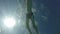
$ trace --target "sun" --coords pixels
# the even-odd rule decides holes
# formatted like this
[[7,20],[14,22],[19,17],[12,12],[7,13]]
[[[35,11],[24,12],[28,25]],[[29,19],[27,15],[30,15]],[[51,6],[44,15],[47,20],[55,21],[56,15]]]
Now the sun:
[[3,21],[5,26],[9,27],[13,27],[16,23],[16,20],[12,17],[6,17]]

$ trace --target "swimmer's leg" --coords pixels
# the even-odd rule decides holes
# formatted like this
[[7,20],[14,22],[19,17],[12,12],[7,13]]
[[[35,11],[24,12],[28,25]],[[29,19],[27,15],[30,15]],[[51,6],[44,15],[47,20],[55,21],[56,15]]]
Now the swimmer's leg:
[[29,26],[29,19],[30,18],[26,17],[26,26],[30,34],[32,34],[31,30]]
[[36,31],[37,34],[39,34],[38,28],[35,24],[34,16],[33,15],[31,19],[33,27]]

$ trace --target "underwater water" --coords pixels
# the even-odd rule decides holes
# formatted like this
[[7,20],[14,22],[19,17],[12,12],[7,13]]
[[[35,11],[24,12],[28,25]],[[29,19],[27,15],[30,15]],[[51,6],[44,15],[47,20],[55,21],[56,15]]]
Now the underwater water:
[[[27,12],[27,7],[26,6],[28,5],[26,4],[26,0],[0,0],[0,34],[30,34],[26,26],[26,20],[27,18],[26,18],[26,15],[28,12]],[[33,34],[36,34],[37,31],[39,32],[39,34],[53,34],[55,32],[55,29],[54,29],[55,27],[54,26],[55,24],[53,26],[53,23],[51,21],[53,21],[55,19],[49,16],[53,16],[54,17],[54,15],[52,14],[53,12],[51,11],[51,6],[53,6],[51,5],[51,6],[49,6],[50,5],[48,0],[32,0],[32,7],[31,8],[32,8],[32,11],[34,16],[34,20],[33,21],[35,20],[35,24],[37,27],[38,30],[37,31],[35,31],[35,29],[33,28],[33,25],[31,20],[29,20],[29,26],[28,26],[30,28]],[[8,19],[5,20],[5,17],[7,17]],[[49,19],[51,19],[51,21],[48,21]],[[11,20],[10,22],[9,20]],[[6,21],[8,21],[8,23]],[[6,24],[4,25],[4,23]],[[12,24],[11,26],[10,24]],[[15,25],[12,25],[15,24]],[[12,17],[14,17],[12,18]],[[13,19],[13,18],[15,18]],[[14,20],[15,19],[15,21]],[[11,22],[12,21],[12,23]],[[13,23],[13,22],[15,22]],[[52,3],[51,3],[52,4]],[[51,12],[50,12],[51,11]],[[51,18],[52,18],[52,19]],[[6,23],[5,22],[6,22]],[[51,22],[51,23],[50,23]],[[8,26],[8,27],[7,27]],[[14,26],[14,27],[13,27]]]

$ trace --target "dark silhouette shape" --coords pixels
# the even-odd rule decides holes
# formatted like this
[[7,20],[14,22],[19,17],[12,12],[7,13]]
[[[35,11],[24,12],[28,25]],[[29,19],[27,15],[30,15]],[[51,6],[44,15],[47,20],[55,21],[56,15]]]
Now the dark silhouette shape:
[[34,16],[32,10],[32,0],[27,0],[27,11],[28,13],[26,15],[26,26],[28,30],[30,33],[31,34],[32,34],[32,32],[30,28],[29,27],[29,19],[31,19],[33,28],[34,28],[37,34],[39,34],[37,26],[35,24]]

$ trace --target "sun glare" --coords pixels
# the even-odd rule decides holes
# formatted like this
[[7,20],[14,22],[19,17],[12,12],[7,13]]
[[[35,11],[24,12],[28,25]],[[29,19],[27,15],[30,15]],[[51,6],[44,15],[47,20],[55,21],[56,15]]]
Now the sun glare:
[[8,17],[3,20],[5,26],[9,27],[13,27],[15,25],[16,21],[15,19],[11,17]]

